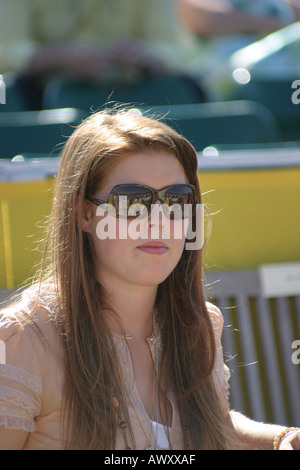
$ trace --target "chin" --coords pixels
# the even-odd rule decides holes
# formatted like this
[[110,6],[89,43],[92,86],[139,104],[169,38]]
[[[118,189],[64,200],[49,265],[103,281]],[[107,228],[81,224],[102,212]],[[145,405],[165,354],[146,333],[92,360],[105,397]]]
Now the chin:
[[140,285],[149,286],[157,286],[166,280],[166,278],[170,275],[171,271],[167,271],[169,272],[156,273],[144,275],[142,274],[136,279],[136,283]]

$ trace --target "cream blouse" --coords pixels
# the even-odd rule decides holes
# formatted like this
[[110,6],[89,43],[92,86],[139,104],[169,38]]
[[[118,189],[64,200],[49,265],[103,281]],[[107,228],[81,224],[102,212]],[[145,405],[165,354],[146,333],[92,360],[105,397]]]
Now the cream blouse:
[[[0,449],[17,448],[34,450],[51,449],[63,449],[60,424],[64,390],[64,355],[63,346],[54,319],[45,299],[39,298],[37,305],[30,290],[23,294],[21,305],[7,308],[0,313]],[[144,431],[150,429],[152,423],[144,407],[135,384],[132,364],[126,340],[120,336],[115,336],[115,342],[119,359],[123,372],[124,382],[130,398],[129,414],[135,436],[137,449],[144,449],[147,444],[147,439]],[[214,372],[216,386],[226,412],[228,408],[228,388],[229,370],[224,364],[220,340],[224,321],[220,312],[215,306],[208,304],[215,330],[218,352]],[[168,429],[172,449],[182,449],[180,422],[174,397],[170,392],[168,397],[172,405],[173,411],[172,427]],[[34,307],[34,318],[39,330],[31,324],[21,327],[16,318],[16,308],[31,311]],[[121,433],[117,435],[116,449],[124,449],[124,441]],[[154,338],[150,337],[146,339],[154,358]],[[158,338],[158,351],[161,347],[161,338]],[[24,431],[20,440],[20,431]]]

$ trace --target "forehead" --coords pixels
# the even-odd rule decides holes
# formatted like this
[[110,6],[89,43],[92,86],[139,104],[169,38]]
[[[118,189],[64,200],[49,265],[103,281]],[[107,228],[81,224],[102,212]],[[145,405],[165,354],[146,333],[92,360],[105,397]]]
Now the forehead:
[[177,157],[172,152],[146,150],[146,151],[137,152],[132,154],[126,154],[120,158],[108,173],[103,189],[110,188],[117,184],[128,183],[137,183],[147,185],[157,189],[172,184],[188,182],[183,168]]

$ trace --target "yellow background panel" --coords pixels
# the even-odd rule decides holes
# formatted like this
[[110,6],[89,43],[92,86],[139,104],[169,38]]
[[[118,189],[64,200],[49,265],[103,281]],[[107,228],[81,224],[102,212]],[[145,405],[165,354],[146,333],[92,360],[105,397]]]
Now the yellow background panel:
[[[212,214],[213,225],[210,237],[204,249],[204,268],[214,270],[251,269],[265,263],[271,263],[300,261],[300,167],[291,168],[209,171],[199,171],[201,189],[204,194],[204,201]],[[23,182],[6,182],[0,184],[0,288],[12,288],[19,285],[34,273],[34,267],[41,259],[41,246],[36,243],[44,237],[43,226],[50,211],[54,178],[44,180]]]
[[199,178],[204,201],[212,214],[213,225],[211,235],[204,250],[204,259],[208,268],[217,270],[222,269],[252,269],[264,263],[300,261],[300,167],[289,168],[261,169],[257,170],[207,171],[199,172]]

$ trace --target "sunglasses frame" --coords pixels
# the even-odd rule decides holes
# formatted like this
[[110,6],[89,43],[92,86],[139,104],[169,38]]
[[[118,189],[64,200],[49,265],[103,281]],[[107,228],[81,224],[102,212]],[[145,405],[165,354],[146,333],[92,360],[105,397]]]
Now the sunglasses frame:
[[[149,190],[152,194],[152,199],[150,204],[150,208],[148,212],[148,216],[151,212],[152,206],[155,202],[159,201],[166,205],[164,197],[165,192],[170,188],[183,186],[188,187],[192,189],[193,197],[192,203],[193,207],[193,213],[194,213],[198,199],[197,190],[195,186],[191,184],[185,183],[175,184],[166,186],[158,190],[155,189],[146,185],[141,184],[127,183],[123,184],[119,184],[114,186],[111,190],[107,199],[105,200],[99,199],[89,195],[85,197],[89,201],[99,206],[103,204],[109,204],[114,207],[112,200],[116,188],[119,188],[131,186],[138,187]],[[115,218],[123,218],[122,215],[115,212]],[[137,216],[127,216],[128,219],[132,218],[133,220]]]

